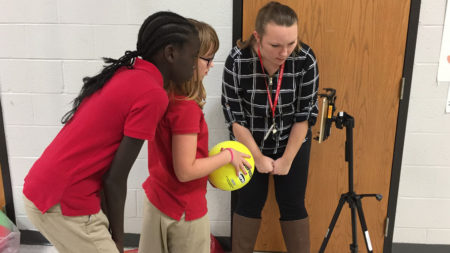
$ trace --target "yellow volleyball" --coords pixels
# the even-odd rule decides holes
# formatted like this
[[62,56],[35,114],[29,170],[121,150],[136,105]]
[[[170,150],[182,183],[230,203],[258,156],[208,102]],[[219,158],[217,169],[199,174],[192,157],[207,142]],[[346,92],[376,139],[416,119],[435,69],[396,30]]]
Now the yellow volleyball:
[[242,171],[239,172],[239,176],[236,175],[236,170],[234,166],[230,163],[227,164],[216,170],[209,175],[209,181],[216,187],[223,190],[227,191],[231,191],[239,189],[246,185],[250,180],[253,175],[254,171],[254,159],[251,153],[247,147],[241,143],[237,141],[224,141],[214,146],[209,152],[209,156],[215,155],[221,152],[221,149],[232,148],[240,152],[250,155],[252,157],[246,159],[252,167],[247,169],[247,174],[242,173]]

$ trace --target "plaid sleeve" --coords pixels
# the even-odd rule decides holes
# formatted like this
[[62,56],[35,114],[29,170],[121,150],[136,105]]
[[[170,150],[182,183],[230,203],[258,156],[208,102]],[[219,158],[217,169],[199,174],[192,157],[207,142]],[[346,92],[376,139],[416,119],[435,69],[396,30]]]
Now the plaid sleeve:
[[239,57],[239,52],[235,47],[226,60],[223,73],[222,82],[222,94],[221,101],[226,124],[229,127],[235,122],[243,126],[247,127],[247,123],[245,118],[244,111],[242,104],[242,99],[239,92],[242,92],[242,88],[239,87],[239,64],[235,58]]
[[310,127],[316,123],[318,112],[317,96],[319,81],[319,75],[317,61],[312,49],[308,47],[307,49],[302,49],[306,57],[303,69],[303,73],[300,84],[302,86],[298,89],[297,106],[295,114],[295,122],[300,122],[308,120]]

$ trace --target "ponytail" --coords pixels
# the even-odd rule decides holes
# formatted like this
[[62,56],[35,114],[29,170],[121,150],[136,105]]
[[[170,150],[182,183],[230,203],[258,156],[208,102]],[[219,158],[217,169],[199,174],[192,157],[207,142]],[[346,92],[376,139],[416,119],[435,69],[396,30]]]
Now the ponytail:
[[111,58],[102,58],[106,64],[103,69],[100,73],[92,77],[84,77],[83,82],[84,84],[78,96],[74,99],[72,109],[65,114],[62,118],[61,122],[64,124],[68,123],[72,118],[74,114],[77,110],[85,98],[89,97],[97,91],[101,89],[112,77],[115,73],[120,67],[125,66],[130,69],[132,69],[136,58],[139,55],[137,51],[126,51],[124,55],[120,58],[116,60]]

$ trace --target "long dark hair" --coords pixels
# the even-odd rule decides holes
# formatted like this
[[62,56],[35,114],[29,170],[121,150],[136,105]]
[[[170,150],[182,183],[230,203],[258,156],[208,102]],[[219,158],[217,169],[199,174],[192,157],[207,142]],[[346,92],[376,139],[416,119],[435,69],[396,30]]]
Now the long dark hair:
[[191,34],[197,36],[198,32],[193,24],[183,17],[175,13],[169,12],[157,12],[148,17],[143,23],[139,31],[137,42],[137,51],[126,51],[124,55],[118,59],[107,58],[103,58],[105,65],[101,72],[95,76],[83,78],[83,86],[78,96],[73,101],[72,109],[63,116],[61,122],[66,125],[73,117],[84,99],[89,97],[103,87],[112,77],[119,68],[125,66],[129,68],[133,68],[135,58],[139,56],[148,61],[161,49],[170,44],[181,45],[188,41]]

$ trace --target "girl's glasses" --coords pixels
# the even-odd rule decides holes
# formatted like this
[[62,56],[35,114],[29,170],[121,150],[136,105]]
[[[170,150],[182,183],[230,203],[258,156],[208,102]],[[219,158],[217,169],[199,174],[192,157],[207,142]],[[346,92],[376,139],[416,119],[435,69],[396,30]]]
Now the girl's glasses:
[[199,56],[199,58],[207,62],[207,67],[209,67],[212,62],[214,58],[214,56],[210,58],[203,57]]

